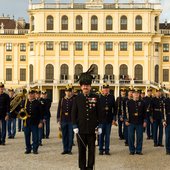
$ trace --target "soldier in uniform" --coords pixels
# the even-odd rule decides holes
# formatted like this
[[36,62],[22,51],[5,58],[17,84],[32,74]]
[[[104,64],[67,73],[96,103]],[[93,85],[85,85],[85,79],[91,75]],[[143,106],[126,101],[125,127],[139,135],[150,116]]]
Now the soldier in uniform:
[[[163,108],[164,102],[161,97],[161,90],[159,87],[157,90],[156,88],[156,93],[154,98],[152,100],[151,107],[152,111],[151,118],[151,122],[153,122],[153,135],[154,143],[154,147],[161,146],[159,147],[163,147],[162,143],[163,135],[163,126],[162,122]],[[159,130],[159,136],[158,133],[158,128]]]
[[[73,130],[76,135],[77,135],[77,139],[79,152],[79,168],[82,170],[92,170],[95,162],[95,144],[96,136],[95,131],[97,127],[100,122],[99,117],[100,106],[98,97],[96,94],[92,94],[91,92],[92,74],[94,68],[91,66],[87,72],[81,74],[79,81],[81,87],[82,93],[75,97],[74,102],[73,100],[72,116]],[[86,152],[88,146],[88,160],[86,163]],[[98,132],[99,136],[102,132],[102,129],[98,127]]]
[[[170,155],[170,96],[168,97],[165,99],[164,108],[163,121],[162,119],[163,125],[165,128],[165,140],[166,154],[169,155]],[[170,95],[170,91],[169,94]]]
[[[128,96],[125,98],[124,107],[125,110],[123,111],[125,112],[124,117],[127,113],[126,114],[127,109],[126,111],[126,105],[129,100],[133,99],[133,96],[134,88],[130,86],[128,92]],[[125,146],[128,146],[128,125],[127,127],[125,122],[124,120],[125,125],[124,126],[124,134],[125,142]]]
[[142,101],[143,99],[144,101],[145,95],[145,91],[143,90],[142,89],[140,97]]
[[4,85],[1,81],[0,84],[0,145],[5,145],[6,133],[6,122],[9,118],[10,106],[10,100],[9,96],[5,93],[4,92]]
[[[101,112],[101,118],[102,124],[101,124],[98,126],[102,128],[102,133],[103,134],[99,135],[99,155],[103,155],[103,152],[105,152],[105,155],[110,155],[110,135],[111,131],[112,123],[115,124],[116,119],[115,110],[115,100],[114,96],[109,93],[110,89],[108,84],[104,83],[102,87],[102,95],[101,93],[99,100],[100,98]],[[105,148],[103,148],[103,147],[105,143]]]
[[[135,89],[133,93],[133,99],[132,99],[128,101],[126,106],[127,108],[127,112],[125,120],[126,124],[128,127],[128,139],[130,155],[134,155],[135,153],[139,155],[142,155],[143,134],[143,127],[146,127],[146,113],[144,100],[143,102],[139,97],[139,90],[137,89]],[[136,148],[134,144],[135,142],[135,132],[136,134]]]
[[[17,112],[19,111],[20,107],[18,106],[11,114],[10,112],[8,123],[8,138],[11,139],[15,137],[16,133],[16,122]],[[8,90],[10,99],[10,103],[14,98],[14,93],[15,95],[14,90],[15,89],[11,88],[9,89]]]
[[57,122],[59,122],[61,128],[62,134],[63,152],[60,154],[72,154],[73,136],[73,130],[71,118],[71,112],[73,103],[73,99],[72,86],[68,85],[67,85],[65,89],[65,97],[61,98],[59,102],[57,114]]
[[124,118],[123,120],[124,116],[124,105],[126,94],[126,90],[125,88],[121,88],[120,91],[120,95],[116,100],[116,110],[117,108],[116,112],[118,116],[118,129],[119,139],[122,140],[124,139],[124,127],[125,129],[124,122]]
[[[42,113],[41,111],[43,120],[43,125],[44,127],[45,119],[45,108],[46,110],[45,105],[45,99],[41,98],[41,91],[38,89],[36,89],[35,94],[35,98],[38,102],[39,101],[41,107]],[[42,146],[43,130],[43,127],[42,127],[38,129],[39,133],[39,146]]]
[[147,134],[147,138],[148,140],[153,138],[153,125],[151,121],[151,110],[152,96],[152,90],[153,89],[149,88],[147,90],[147,95],[144,99],[145,104],[146,108],[147,123],[147,128],[146,132]]
[[50,100],[52,99],[49,99],[46,91],[42,91],[42,97],[45,101],[45,119],[44,128],[45,132],[42,132],[45,134],[45,138],[48,139],[49,139],[50,131],[50,122],[51,114],[50,110],[52,101]]
[[[42,128],[42,117],[41,106],[38,100],[35,99],[35,91],[33,90],[29,90],[28,99],[25,100],[24,107],[25,108],[27,113],[26,117],[27,117],[25,121],[24,119],[24,132],[26,148],[25,154],[30,154],[32,149],[34,154],[38,154],[38,149],[39,145],[38,138],[39,133],[38,132],[38,128]],[[31,146],[31,134],[32,136],[32,140],[33,142]]]

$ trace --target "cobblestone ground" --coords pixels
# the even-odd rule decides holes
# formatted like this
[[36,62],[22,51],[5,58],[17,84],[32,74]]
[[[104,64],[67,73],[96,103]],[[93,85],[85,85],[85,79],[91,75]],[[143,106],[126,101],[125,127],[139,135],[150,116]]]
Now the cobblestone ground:
[[[35,155],[31,154],[27,155],[24,154],[25,146],[23,132],[18,132],[15,139],[7,139],[6,146],[0,146],[0,169],[11,170],[72,170],[78,170],[77,156],[78,158],[77,149],[77,144],[73,148],[73,155],[61,155],[62,147],[61,140],[57,138],[57,134],[58,130],[55,117],[56,115],[56,110],[57,106],[54,104],[51,110],[52,111],[51,126],[51,132],[50,139],[43,139],[43,145],[39,149],[39,154]],[[154,148],[152,140],[146,140],[146,134],[144,137],[144,142],[143,151],[144,155],[140,156],[135,155],[130,157],[128,147],[125,147],[123,141],[118,140],[117,127],[112,127],[111,144],[111,156],[104,156],[106,155],[100,156],[98,154],[98,148],[96,148],[96,164],[95,169],[98,170],[121,170],[119,169],[125,170],[136,169],[141,170],[139,169],[152,170],[170,170],[170,156],[165,155],[165,148]]]

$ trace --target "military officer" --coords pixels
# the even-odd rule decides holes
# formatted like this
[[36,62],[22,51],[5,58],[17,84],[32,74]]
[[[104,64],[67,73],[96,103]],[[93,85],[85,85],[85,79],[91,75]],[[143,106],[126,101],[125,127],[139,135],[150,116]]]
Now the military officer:
[[[163,147],[162,141],[163,137],[163,126],[162,122],[163,108],[164,102],[161,98],[161,89],[159,88],[157,89],[156,90],[155,96],[152,100],[151,107],[152,112],[151,117],[151,122],[153,122],[153,135],[154,143],[154,147],[159,147],[157,146]],[[159,129],[159,136],[158,133],[158,127]]]
[[124,118],[123,120],[124,116],[124,105],[126,94],[126,90],[125,88],[121,88],[120,91],[120,95],[116,100],[116,111],[118,118],[118,131],[119,139],[122,140],[124,139],[124,127],[125,129],[124,122]]
[[43,127],[42,127],[38,129],[39,133],[39,146],[42,146],[43,130],[43,129],[45,121],[45,108],[46,110],[45,105],[45,99],[41,98],[41,91],[38,89],[36,89],[35,94],[35,98],[38,102],[39,101],[41,108],[42,112],[40,113],[42,113],[43,123]]
[[[165,140],[166,154],[169,155],[170,155],[170,96],[168,97],[165,99],[164,108],[163,121],[162,119],[163,125],[165,128]],[[170,91],[169,94],[170,95]]]
[[67,85],[65,89],[65,97],[61,98],[61,100],[59,102],[57,114],[57,122],[59,122],[61,128],[62,134],[63,152],[60,154],[72,154],[73,136],[73,130],[71,118],[71,113],[73,102],[73,98],[72,87],[71,85]]
[[[133,99],[133,95],[134,89],[131,85],[128,90],[128,95],[125,99],[124,105],[125,109],[124,111],[126,115],[127,113],[126,114],[127,109],[126,111],[126,105],[129,100]],[[125,123],[124,130],[124,134],[125,142],[125,146],[128,146],[128,126],[126,126],[125,120],[124,122]]]
[[[20,107],[18,106],[11,114],[10,112],[8,123],[8,138],[12,139],[13,138],[15,137],[16,133],[16,120],[17,114],[19,111]],[[10,99],[10,103],[14,98],[14,93],[15,95],[14,90],[12,87],[9,89],[8,90]]]
[[[91,93],[91,91],[92,75],[91,75],[95,67],[91,66],[87,72],[81,74],[79,81],[81,87],[82,93],[75,97],[74,102],[73,100],[72,116],[73,130],[76,135],[77,135],[77,139],[79,152],[79,168],[82,170],[92,170],[94,165],[95,159],[95,144],[96,136],[95,131],[98,125],[101,121],[99,119],[100,106],[98,96],[95,94]],[[88,146],[88,160],[86,163],[86,152]],[[98,132],[99,136],[102,132],[102,129],[98,127]]]
[[153,138],[153,125],[151,121],[151,110],[152,96],[152,90],[153,89],[149,88],[147,90],[147,95],[144,99],[145,104],[146,108],[147,123],[147,128],[146,132],[147,134],[147,138],[148,140]]
[[[115,110],[115,100],[114,96],[109,93],[110,89],[109,88],[109,84],[105,83],[104,83],[102,87],[102,93],[99,98],[100,103],[101,107],[101,119],[102,123],[99,125],[102,129],[102,133],[103,134],[99,135],[99,155],[103,155],[104,151],[105,153],[105,155],[110,155],[110,135],[111,131],[112,123],[115,124],[116,119]],[[104,148],[102,147],[105,146]]]
[[140,96],[142,101],[143,99],[144,101],[145,96],[145,92],[146,91],[142,90]]
[[[143,134],[143,127],[146,127],[146,114],[145,105],[144,101],[139,98],[139,90],[137,89],[135,89],[133,93],[133,99],[132,99],[128,101],[126,106],[127,108],[127,112],[125,120],[126,124],[128,127],[128,140],[130,155],[134,155],[135,153],[139,155],[142,155]],[[134,144],[135,142],[135,132],[136,134],[136,148]]]
[[45,113],[46,111],[44,118],[45,116],[45,120],[44,127],[45,132],[42,132],[45,134],[45,138],[48,139],[49,139],[50,131],[50,122],[51,114],[50,110],[52,101],[50,101],[52,100],[48,98],[47,91],[45,90],[46,91],[42,91],[42,97],[45,101]]
[[[38,100],[35,100],[35,92],[32,88],[31,90],[30,88],[28,98],[25,100],[24,107],[25,108],[27,113],[26,114],[26,120],[24,120],[24,132],[26,148],[25,154],[30,154],[32,149],[34,154],[38,154],[38,149],[39,145],[38,138],[38,128],[42,128],[42,117],[41,108],[40,104]],[[32,140],[33,142],[31,146],[31,133],[32,135]]]
[[6,122],[9,118],[10,106],[10,100],[9,96],[5,93],[4,92],[4,85],[1,81],[0,84],[0,145],[5,145],[6,133]]

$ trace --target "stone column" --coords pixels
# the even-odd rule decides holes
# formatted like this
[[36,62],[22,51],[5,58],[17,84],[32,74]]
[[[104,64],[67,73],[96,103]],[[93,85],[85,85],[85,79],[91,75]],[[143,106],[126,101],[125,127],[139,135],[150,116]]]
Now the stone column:
[[100,67],[99,71],[100,79],[100,83],[103,83],[103,80],[102,82],[104,75],[105,72],[104,67],[104,42],[99,42],[100,50]]
[[0,43],[0,64],[1,62],[0,71],[0,82],[3,82],[3,84],[5,79],[4,74],[5,67],[4,62],[4,57],[5,59],[4,54],[5,44],[4,43]]
[[144,42],[144,63],[143,72],[143,76],[144,80],[149,80],[149,43],[148,42]]
[[18,51],[19,44],[18,43],[14,43],[13,46],[14,46],[13,50],[14,48],[14,65],[13,74],[14,72],[13,76],[14,80],[13,78],[13,84],[18,84],[19,80],[20,71],[18,61],[19,60]]
[[117,81],[119,81],[119,58],[118,54],[119,50],[119,42],[114,42],[114,69],[115,81],[119,82]]
[[88,52],[89,48],[88,45],[89,47],[89,42],[84,42],[84,60],[83,73],[85,70],[86,72],[89,66],[89,59]]
[[[39,43],[40,53],[40,69],[39,67],[40,71],[39,69],[40,73],[40,77],[39,75],[40,82],[41,81],[45,80],[45,57],[44,59],[45,55],[45,41],[44,43],[43,41]],[[34,69],[36,67],[35,65]]]
[[70,61],[69,74],[69,80],[70,80],[72,81],[68,83],[74,83],[74,42],[69,42],[70,56]]
[[130,77],[133,81],[134,77],[134,52],[133,54],[134,48],[134,43],[132,42],[128,42],[129,56],[129,64],[128,71],[129,79]]
[[54,81],[55,79],[58,84],[60,80],[60,42],[55,42],[55,62],[54,77]]

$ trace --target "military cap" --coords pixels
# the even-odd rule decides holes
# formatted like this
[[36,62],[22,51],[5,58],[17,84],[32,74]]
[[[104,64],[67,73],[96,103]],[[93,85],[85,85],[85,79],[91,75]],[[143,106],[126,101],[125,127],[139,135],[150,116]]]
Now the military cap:
[[159,92],[163,90],[160,88],[156,88],[156,92],[158,92],[159,90]]
[[125,92],[126,92],[126,88],[121,88],[120,91]]
[[81,86],[84,85],[91,85],[92,83],[92,81],[94,78],[92,74],[93,74],[95,68],[94,65],[91,65],[87,72],[85,72],[81,73],[81,74],[79,78],[77,81],[79,81],[79,82]]
[[34,94],[35,92],[35,90],[34,89],[30,89],[28,93],[30,94]]
[[45,94],[47,93],[46,90],[45,90],[40,93]]
[[140,90],[138,88],[134,88],[133,92],[136,93],[140,93]]
[[67,86],[66,84],[65,91],[72,91],[73,87],[72,88],[72,84],[68,84]]
[[134,91],[134,89],[131,85],[129,88],[129,91]]
[[41,94],[41,90],[37,89],[35,91],[36,94]]
[[149,87],[147,90],[147,92],[152,91],[152,88]]
[[14,89],[12,87],[8,89],[9,93],[10,91],[13,92],[14,92]]
[[107,83],[103,83],[102,89],[103,88],[109,88],[109,84]]
[[145,91],[143,90],[142,89],[141,94],[145,94]]
[[1,81],[0,83],[0,87],[4,87],[4,85]]

